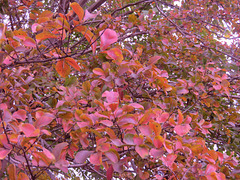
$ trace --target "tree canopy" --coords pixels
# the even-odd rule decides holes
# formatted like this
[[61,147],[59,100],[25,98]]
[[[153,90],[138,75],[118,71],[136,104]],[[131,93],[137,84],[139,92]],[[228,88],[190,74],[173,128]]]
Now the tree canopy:
[[0,154],[0,179],[19,180],[54,179],[144,179],[163,179],[182,180],[186,179],[211,180],[240,179],[240,70],[240,5],[238,0],[96,0],[41,0],[0,0]]

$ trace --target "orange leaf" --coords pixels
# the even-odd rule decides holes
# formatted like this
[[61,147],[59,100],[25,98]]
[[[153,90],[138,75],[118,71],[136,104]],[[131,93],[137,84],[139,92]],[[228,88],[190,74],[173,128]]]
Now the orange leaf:
[[76,61],[72,58],[68,57],[66,59],[65,57],[65,61],[71,66],[75,69],[79,71],[80,71],[80,68]]
[[66,77],[70,74],[71,70],[68,64],[65,63],[65,61],[61,60],[59,61],[58,61],[55,67],[55,68],[59,75],[60,75],[65,78]]
[[117,65],[120,65],[123,59],[123,56],[121,50],[117,48],[113,48],[107,51],[103,51],[106,53],[107,53],[107,55],[111,58],[115,60]]
[[25,174],[21,172],[18,174],[17,180],[29,180],[28,176]]
[[183,121],[183,116],[180,109],[178,109],[178,116],[179,114],[178,119],[178,124],[181,124]]
[[72,3],[71,3],[70,7],[72,7],[73,11],[78,15],[79,19],[79,21],[83,21],[82,20],[84,16],[84,11],[80,5],[78,3],[74,2]]
[[95,35],[89,30],[85,31],[81,31],[82,33],[88,41],[91,46],[93,53],[95,53],[97,44],[96,39],[97,39]]
[[66,21],[67,20],[61,17],[58,17],[56,20],[56,21],[59,25],[63,27],[67,30],[70,31],[70,26],[68,22]]
[[57,36],[49,32],[45,31],[41,33],[36,35],[36,39],[38,43],[39,42],[50,38],[57,38]]
[[14,164],[10,164],[7,169],[8,171],[9,180],[16,180],[16,166]]
[[104,71],[100,68],[97,68],[93,69],[93,72],[94,74],[104,76],[105,75]]

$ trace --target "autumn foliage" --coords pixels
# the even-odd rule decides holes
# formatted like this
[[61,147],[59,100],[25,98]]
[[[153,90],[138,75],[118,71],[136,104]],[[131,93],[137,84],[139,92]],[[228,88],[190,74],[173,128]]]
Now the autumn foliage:
[[195,0],[191,1],[157,0],[107,0],[70,2],[66,0],[44,1],[25,0],[19,1],[8,0],[1,3],[0,18],[0,164],[0,178],[9,180],[62,179],[92,178],[109,180],[113,178],[122,179],[162,179],[183,180],[187,179],[210,180],[240,179],[240,167],[239,162],[240,150],[240,68],[240,33],[239,2],[235,0]]

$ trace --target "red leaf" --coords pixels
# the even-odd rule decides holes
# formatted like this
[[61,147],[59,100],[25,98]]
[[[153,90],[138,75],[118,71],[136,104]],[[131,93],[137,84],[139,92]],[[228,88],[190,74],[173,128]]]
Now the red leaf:
[[58,61],[55,67],[55,68],[59,75],[60,75],[65,78],[66,77],[70,74],[71,70],[68,64],[65,63],[65,61],[61,60],[59,61]]
[[134,144],[139,145],[143,144],[144,139],[142,135],[138,136],[136,134],[133,138]]
[[110,165],[106,172],[107,180],[111,180],[113,175],[113,167],[114,166]]
[[183,121],[183,116],[180,109],[178,109],[178,124],[181,124]]
[[102,163],[102,153],[100,152],[92,154],[91,154],[90,158],[90,162],[94,165],[101,165]]
[[35,137],[39,135],[40,135],[40,130],[35,128],[32,124],[26,123],[27,124],[22,124],[20,127],[20,128],[26,136],[27,137]]
[[5,159],[7,155],[12,151],[8,149],[6,149],[0,148],[0,160],[1,160]]
[[93,71],[94,74],[102,76],[106,76],[105,75],[104,71],[100,68],[94,68]]
[[76,163],[80,163],[80,164],[84,163],[87,159],[93,152],[94,151],[81,150],[83,151],[80,151],[76,154],[75,159]]
[[66,59],[65,57],[65,61],[71,66],[75,69],[79,71],[80,71],[80,68],[76,61],[72,58],[71,57],[67,57]]
[[67,142],[63,142],[58,144],[53,148],[52,152],[54,155],[57,162],[60,158],[61,153],[63,149],[67,146],[68,146],[68,143]]
[[119,159],[118,158],[118,154],[116,150],[112,149],[108,150],[110,151],[104,153],[106,157],[114,163],[117,163]]
[[158,60],[162,58],[161,56],[154,56],[149,59],[149,63],[150,65],[154,64],[158,62]]
[[53,153],[51,153],[48,149],[44,148],[43,147],[43,152],[48,159],[49,161],[54,162],[55,161],[55,157]]
[[136,151],[141,157],[142,158],[144,159],[147,155],[148,156],[149,151],[148,151],[147,147],[143,146],[136,146],[135,149]]
[[36,117],[37,121],[35,122],[35,126],[36,128],[40,128],[40,127],[48,125],[55,117],[53,114],[44,112],[42,111],[37,111],[36,113]]
[[117,42],[118,38],[117,33],[113,30],[109,29],[105,29],[107,30],[100,31],[99,35],[101,36],[100,39],[101,43],[100,46],[102,50],[104,50],[110,45],[116,42]]
[[84,11],[80,5],[78,3],[74,2],[70,4],[70,6],[77,15],[78,15],[80,23],[82,20],[84,15]]
[[26,37],[24,41],[23,40],[23,45],[27,46],[28,47],[36,47],[36,43],[35,40],[29,37]]
[[164,151],[163,149],[158,150],[154,148],[153,147],[150,151],[150,155],[154,157],[155,158],[161,157],[163,155]]
[[115,60],[117,65],[120,65],[123,59],[123,56],[121,50],[117,48],[113,48],[107,51],[103,51],[106,52],[109,57]]
[[109,91],[105,91],[102,95],[102,97],[106,97],[107,102],[110,103],[118,102],[119,98],[119,96],[118,92]]
[[15,119],[19,119],[23,121],[25,121],[26,117],[26,111],[21,109],[13,113],[12,118]]
[[161,159],[166,166],[171,169],[172,166],[174,162],[177,157],[177,155],[173,154],[168,154],[167,157],[164,157],[164,155]]
[[183,136],[187,134],[191,128],[189,124],[185,124],[183,125],[176,125],[174,129],[175,131],[179,136]]
[[169,40],[167,39],[162,39],[162,43],[166,46],[169,46]]
[[161,136],[155,136],[154,140],[153,141],[154,146],[157,148],[163,147],[162,146],[164,142],[164,138]]

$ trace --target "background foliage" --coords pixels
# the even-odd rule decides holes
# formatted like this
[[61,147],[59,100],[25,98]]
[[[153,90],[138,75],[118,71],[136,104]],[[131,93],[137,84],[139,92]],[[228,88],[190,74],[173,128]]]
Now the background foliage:
[[2,179],[18,180],[35,179],[76,179],[80,177],[84,179],[110,179],[114,177],[120,179],[218,179],[240,179],[239,160],[240,150],[240,118],[239,114],[240,94],[239,58],[240,14],[239,1],[235,0],[184,0],[180,1],[168,0],[100,0],[96,1],[86,0],[75,1],[63,0],[47,0],[43,1],[25,0],[0,0],[0,19],[0,78],[0,175]]

